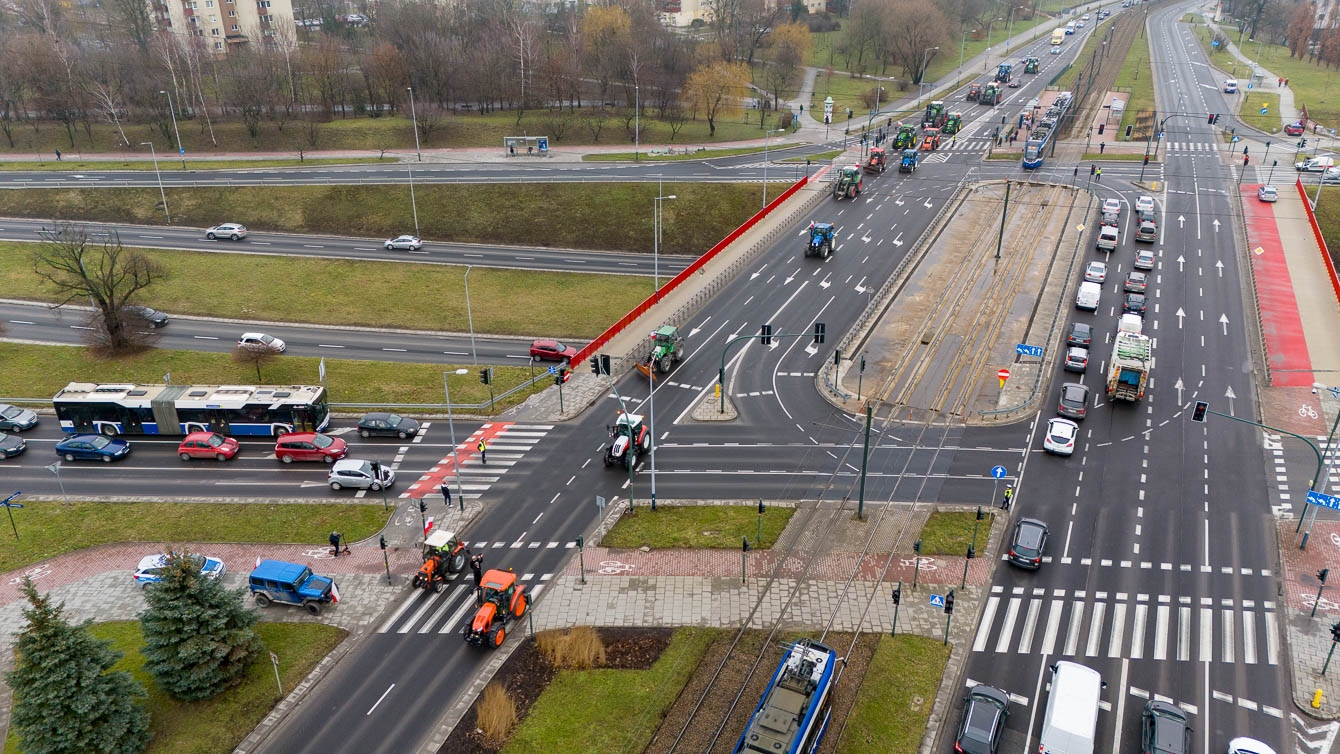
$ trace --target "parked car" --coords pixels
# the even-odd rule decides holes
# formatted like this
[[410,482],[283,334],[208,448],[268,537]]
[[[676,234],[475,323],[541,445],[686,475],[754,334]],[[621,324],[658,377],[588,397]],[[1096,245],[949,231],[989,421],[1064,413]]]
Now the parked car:
[[[1060,396],[1057,411],[1061,415],[1081,420],[1086,416],[1089,391],[1087,387],[1080,383],[1064,383],[1061,388]],[[1084,353],[1087,361],[1087,352]],[[1082,349],[1070,349],[1074,350],[1084,350]]]
[[1274,202],[1278,200],[1278,191],[1276,186],[1267,184],[1259,187],[1257,193],[1259,201],[1266,202]]
[[169,317],[164,313],[146,306],[132,305],[125,307],[125,311],[134,316],[142,319],[153,328],[159,328],[167,325],[169,321]]
[[1147,286],[1147,276],[1144,272],[1136,271],[1131,271],[1127,276],[1123,285],[1123,292],[1140,293],[1145,293]]
[[1040,520],[1022,517],[1015,526],[1008,554],[1009,561],[1015,565],[1030,569],[1040,568],[1049,532],[1047,525]]
[[17,456],[23,453],[26,449],[26,443],[23,438],[16,434],[7,434],[0,431],[0,459],[3,459]]
[[385,249],[390,250],[406,250],[414,251],[422,249],[422,241],[417,237],[409,235],[401,235],[397,237],[387,240],[384,245]]
[[1087,265],[1084,275],[1084,280],[1091,282],[1103,283],[1105,279],[1107,269],[1105,263],[1097,261],[1092,261]]
[[6,404],[0,404],[0,430],[20,431],[34,428],[39,422],[39,418],[33,411]]
[[262,333],[251,332],[240,335],[238,342],[238,346],[249,349],[266,350],[281,353],[286,350],[286,343],[281,339]]
[[347,443],[342,439],[314,432],[302,432],[283,435],[276,441],[275,456],[284,463],[301,462],[322,462],[330,464],[345,457],[347,450]]
[[1088,349],[1076,346],[1067,347],[1064,363],[1064,370],[1069,371],[1082,373],[1086,372],[1088,359]]
[[275,602],[302,606],[314,615],[319,615],[326,604],[337,604],[340,598],[337,584],[331,578],[314,574],[306,565],[266,559],[259,562],[248,578],[248,588],[258,606],[264,608]]
[[1302,136],[1306,131],[1306,126],[1300,121],[1296,121],[1286,125],[1282,128],[1287,136]]
[[1105,200],[1104,201],[1101,210],[1104,213],[1109,213],[1120,214],[1121,208],[1120,201],[1114,198],[1110,198]]
[[1075,422],[1060,418],[1054,418],[1049,420],[1044,438],[1044,450],[1054,454],[1068,456],[1073,454],[1076,439],[1079,431],[1078,426]]
[[332,490],[340,490],[345,488],[378,491],[393,486],[395,479],[394,471],[390,466],[381,464],[380,462],[346,458],[335,462],[328,473],[328,482]]
[[206,229],[206,239],[213,240],[217,240],[223,238],[236,241],[246,237],[248,232],[246,227],[240,224],[232,223],[226,223]]
[[547,361],[569,362],[579,352],[575,347],[569,346],[555,340],[545,339],[537,339],[532,342],[529,353],[532,360]]
[[[139,562],[136,570],[133,575],[134,580],[142,589],[161,580],[162,574],[167,565],[167,556],[163,554],[144,556]],[[201,555],[192,555],[195,560],[200,563],[200,571],[203,576],[213,579],[221,579],[226,572],[226,567],[220,559]]]
[[111,438],[98,434],[82,434],[69,437],[57,443],[55,447],[56,453],[67,461],[82,460],[100,460],[106,463],[124,458],[130,451],[130,444],[118,438]]
[[366,438],[373,436],[390,436],[404,439],[416,435],[421,427],[420,423],[414,419],[387,412],[373,412],[367,414],[359,421],[358,428],[360,436]]
[[1133,267],[1138,270],[1153,270],[1156,263],[1156,255],[1152,250],[1146,249],[1137,251]]
[[1091,345],[1093,330],[1091,325],[1079,322],[1073,322],[1067,336],[1067,344],[1070,346],[1075,346],[1087,348]]
[[960,754],[997,754],[1009,710],[1009,697],[1007,693],[994,687],[979,684],[974,686],[965,698],[963,713],[953,749]]
[[1146,298],[1143,294],[1135,293],[1128,293],[1124,296],[1123,303],[1123,314],[1128,313],[1132,313],[1144,316],[1146,305]]
[[239,444],[237,440],[215,432],[199,431],[188,434],[180,444],[177,451],[180,459],[184,461],[199,458],[225,461],[235,457],[239,449]]
[[1142,717],[1141,754],[1191,754],[1191,730],[1186,713],[1174,704],[1151,699],[1146,705]]
[[1276,754],[1275,750],[1266,744],[1257,740],[1246,737],[1238,737],[1231,740],[1228,745],[1227,754]]

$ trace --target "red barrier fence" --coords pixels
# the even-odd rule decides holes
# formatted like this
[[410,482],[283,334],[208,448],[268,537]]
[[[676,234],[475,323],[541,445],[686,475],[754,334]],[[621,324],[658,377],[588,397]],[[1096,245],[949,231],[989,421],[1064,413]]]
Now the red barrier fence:
[[662,297],[674,290],[713,259],[717,255],[803,187],[810,180],[807,176],[795,183],[770,203],[706,252],[662,287],[646,299],[577,353],[569,362],[575,367],[588,359],[625,328],[647,311]]
[[1337,277],[1337,273],[1328,248],[1318,224],[1309,198],[1300,177],[1295,183],[1298,190],[1317,243],[1321,251],[1334,290],[1337,296],[1337,300],[1340,300],[1340,277]]

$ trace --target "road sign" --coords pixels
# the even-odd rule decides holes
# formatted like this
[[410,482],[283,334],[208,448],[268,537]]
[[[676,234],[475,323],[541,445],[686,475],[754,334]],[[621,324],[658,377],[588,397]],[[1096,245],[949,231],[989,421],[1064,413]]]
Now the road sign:
[[1038,346],[1026,344],[1016,344],[1016,352],[1018,355],[1027,356],[1042,357],[1044,353],[1044,349],[1042,346]]
[[1212,47],[1216,47],[1215,48],[1219,47],[1219,42],[1216,38],[1216,40],[1212,40]]
[[1161,141],[1164,137],[1164,132],[1160,131],[1157,136],[1157,139]]
[[1007,473],[1007,469],[1003,466],[997,465],[991,469],[991,476],[996,479],[1001,479],[1005,477]]
[[1333,398],[1340,399],[1340,387],[1331,386],[1328,391],[1332,394]]
[[179,153],[180,155],[184,155],[185,149],[184,151],[184,147],[179,147]]
[[603,496],[597,495],[595,499],[599,514],[603,516],[603,512],[606,505],[606,500]]
[[1319,506],[1332,509],[1340,510],[1340,497],[1327,494],[1313,490],[1308,490],[1306,497],[1308,503]]
[[1009,369],[1000,369],[997,374],[998,379],[1000,387],[1003,388],[1010,375]]
[[1249,82],[1247,85],[1247,89],[1249,89],[1249,90],[1253,88],[1253,83]]
[[1240,137],[1236,135],[1234,135],[1231,140],[1231,143],[1237,143],[1240,139]]
[[552,366],[547,367],[547,372],[549,375],[553,375],[557,374],[557,372],[556,367]]
[[931,607],[943,609],[945,605],[945,601],[943,596],[931,593],[929,596],[929,603]]
[[1261,115],[1266,115],[1268,112],[1268,107],[1262,107],[1259,111]]

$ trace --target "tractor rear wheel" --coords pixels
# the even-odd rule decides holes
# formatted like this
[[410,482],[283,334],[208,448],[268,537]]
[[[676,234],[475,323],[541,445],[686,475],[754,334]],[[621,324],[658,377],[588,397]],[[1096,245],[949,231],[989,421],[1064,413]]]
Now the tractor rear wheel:
[[505,639],[506,630],[501,626],[494,629],[491,633],[489,638],[491,647],[496,649],[502,645]]
[[448,563],[448,570],[452,573],[457,573],[462,571],[466,563],[466,558],[464,552],[459,552],[453,555],[452,555]]
[[527,596],[523,595],[518,598],[517,605],[514,615],[517,618],[524,616],[528,608],[528,601]]

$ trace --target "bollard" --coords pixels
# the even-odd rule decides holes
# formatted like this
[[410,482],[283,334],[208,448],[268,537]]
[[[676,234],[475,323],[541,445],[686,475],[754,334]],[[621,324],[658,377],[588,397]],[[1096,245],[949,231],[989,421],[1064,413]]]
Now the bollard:
[[1317,688],[1314,693],[1311,703],[1312,709],[1320,709],[1323,692],[1321,688]]

